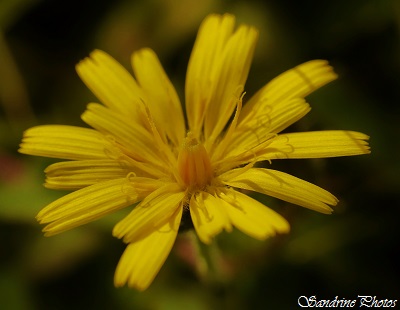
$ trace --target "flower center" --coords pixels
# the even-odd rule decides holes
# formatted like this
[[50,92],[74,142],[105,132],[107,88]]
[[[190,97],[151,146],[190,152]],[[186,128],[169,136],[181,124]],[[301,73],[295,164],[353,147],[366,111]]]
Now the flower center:
[[185,185],[191,189],[201,189],[211,182],[213,175],[210,159],[208,154],[206,150],[202,144],[195,138],[191,132],[189,132],[183,143],[182,148],[179,153],[178,158],[178,169],[181,179]]

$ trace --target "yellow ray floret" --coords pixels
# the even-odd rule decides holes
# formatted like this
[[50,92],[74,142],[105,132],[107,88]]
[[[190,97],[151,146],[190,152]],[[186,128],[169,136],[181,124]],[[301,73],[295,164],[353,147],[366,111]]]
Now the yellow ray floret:
[[275,138],[264,152],[262,159],[287,158],[320,158],[331,157],[348,156],[366,154],[370,154],[370,149],[367,141],[369,137],[362,133],[350,131],[345,131],[330,131],[303,132],[299,133],[291,133],[279,135]]
[[278,233],[287,233],[289,230],[289,224],[282,216],[255,200],[246,195],[234,190],[229,190],[220,195],[224,202],[222,204],[232,224],[239,229],[250,236],[257,239],[262,240],[275,235]]
[[128,245],[119,262],[116,270],[114,280],[115,286],[119,287],[126,284],[141,291],[145,290],[151,283],[159,271],[170,252],[175,240],[179,227],[182,214],[182,209],[178,209],[172,215],[168,221],[141,239]]
[[338,200],[331,194],[325,190],[315,185],[285,173],[270,169],[252,168],[241,172],[239,168],[230,171],[221,175],[221,179],[223,179],[225,184],[238,188],[255,191],[287,201],[322,213],[332,213],[331,207],[337,204]]
[[191,217],[196,231],[201,241],[207,244],[211,243],[213,237],[218,234],[224,229],[229,232],[232,231],[231,222],[221,200],[206,192],[202,192],[196,195],[193,195],[190,201],[190,205]]
[[135,80],[127,70],[115,60],[103,51],[96,50],[91,53],[89,57],[81,61],[76,67],[77,72],[81,79],[103,104],[116,111],[131,118],[133,122],[137,122],[141,118],[138,114],[138,108],[143,96],[142,92]]

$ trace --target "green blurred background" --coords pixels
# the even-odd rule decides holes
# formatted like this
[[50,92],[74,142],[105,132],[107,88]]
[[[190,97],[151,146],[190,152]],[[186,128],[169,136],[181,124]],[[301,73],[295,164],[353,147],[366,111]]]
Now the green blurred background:
[[[106,1],[0,0],[0,309],[297,309],[297,297],[317,295],[319,299],[347,298],[354,299],[359,295],[371,295],[381,299],[400,299],[398,240],[400,208],[399,194],[400,52],[400,2],[396,0],[273,1],[195,0]],[[51,123],[84,125],[79,117],[87,103],[96,100],[75,74],[74,65],[96,48],[105,50],[128,68],[131,52],[146,46],[155,50],[182,98],[186,67],[198,27],[202,19],[211,12],[236,14],[238,21],[255,25],[260,31],[260,39],[246,88],[248,98],[274,76],[305,61],[318,58],[329,59],[341,78],[308,97],[314,110],[289,130],[349,129],[364,132],[371,136],[372,155],[321,160],[274,161],[272,167],[311,181],[333,192],[340,200],[335,213],[327,216],[260,195],[255,197],[286,217],[292,225],[291,233],[260,243],[238,232],[219,235],[211,248],[204,248],[210,264],[209,275],[201,277],[196,274],[188,250],[188,236],[182,235],[153,285],[144,293],[113,287],[113,273],[124,247],[122,242],[110,236],[112,227],[124,212],[49,239],[44,237],[34,216],[40,209],[64,193],[44,189],[44,169],[52,160],[19,155],[17,150],[23,130],[33,125]]]

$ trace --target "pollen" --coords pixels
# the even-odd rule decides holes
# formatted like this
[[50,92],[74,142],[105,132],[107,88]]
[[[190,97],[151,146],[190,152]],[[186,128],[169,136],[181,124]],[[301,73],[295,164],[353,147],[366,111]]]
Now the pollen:
[[213,173],[209,155],[204,147],[194,136],[190,131],[184,141],[178,156],[178,167],[179,175],[184,186],[192,190],[198,190],[203,189],[212,181]]

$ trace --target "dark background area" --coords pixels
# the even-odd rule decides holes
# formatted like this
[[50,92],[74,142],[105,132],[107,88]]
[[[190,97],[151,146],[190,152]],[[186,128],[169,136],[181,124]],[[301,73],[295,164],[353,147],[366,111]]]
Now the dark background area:
[[[395,0],[317,1],[210,1],[181,0],[151,1],[97,1],[1,0],[0,8],[0,302],[5,309],[296,309],[298,296],[315,296],[319,299],[356,299],[358,295],[370,295],[380,299],[400,299],[398,240],[400,153],[399,140],[400,102],[400,2]],[[219,235],[211,251],[216,258],[213,273],[206,279],[200,280],[185,260],[180,248],[185,239],[179,241],[152,286],[144,293],[113,287],[113,272],[124,248],[121,242],[110,235],[112,227],[122,215],[118,214],[55,237],[45,238],[34,216],[41,208],[64,193],[43,189],[44,169],[52,160],[19,155],[17,151],[23,130],[33,125],[52,123],[85,126],[79,117],[87,103],[96,100],[75,73],[75,64],[96,48],[105,50],[130,70],[130,54],[141,47],[154,48],[183,101],[183,87],[187,64],[198,27],[202,19],[211,12],[235,14],[239,23],[251,24],[260,29],[260,38],[246,88],[247,98],[279,73],[311,59],[328,59],[339,75],[339,79],[308,97],[312,110],[305,118],[290,127],[289,131],[340,129],[360,131],[371,136],[372,154],[359,157],[311,160],[273,161],[272,168],[288,172],[325,188],[338,196],[340,203],[330,217],[263,196],[255,197],[289,219],[292,227],[290,234],[261,242],[250,239],[239,232]]]

